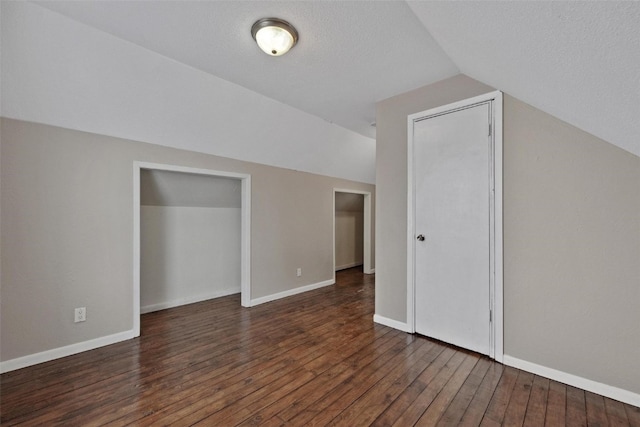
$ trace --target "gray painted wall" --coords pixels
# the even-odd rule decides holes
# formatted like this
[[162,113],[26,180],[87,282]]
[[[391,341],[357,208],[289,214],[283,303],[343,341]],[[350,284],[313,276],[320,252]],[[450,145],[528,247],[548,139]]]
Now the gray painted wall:
[[616,387],[640,393],[640,241],[640,158],[576,128],[507,95],[504,102],[504,275],[505,320],[504,337],[506,354]]
[[[251,237],[252,299],[332,279],[333,275],[333,188],[345,188],[375,193],[375,186],[371,185],[155,145],[5,118],[1,123],[1,173],[0,188],[1,224],[1,259],[0,359],[4,361],[125,331],[132,330],[133,194],[133,161],[140,161],[252,174],[252,220]],[[87,322],[73,324],[73,308],[87,306]],[[303,277],[295,277],[298,266],[303,269]]]
[[[640,393],[640,371],[637,367],[640,349],[640,158],[506,95],[504,101],[504,195],[504,350],[506,355],[634,392]],[[406,321],[406,147],[407,115],[487,92],[493,89],[462,75],[380,102],[377,106],[377,205],[376,314],[402,322]]]

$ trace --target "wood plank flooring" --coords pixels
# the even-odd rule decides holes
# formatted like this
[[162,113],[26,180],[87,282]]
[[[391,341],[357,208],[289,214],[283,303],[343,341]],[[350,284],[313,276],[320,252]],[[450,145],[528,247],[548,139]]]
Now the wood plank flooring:
[[336,285],[247,309],[241,307],[237,295],[143,315],[141,338],[0,375],[0,418],[3,425],[120,426],[124,425],[229,426],[428,426],[437,425],[492,426],[496,425],[519,426],[593,425],[640,426],[640,409],[494,362],[485,357],[437,341],[397,331],[371,322],[374,309],[374,276],[363,275],[357,268],[338,272]]

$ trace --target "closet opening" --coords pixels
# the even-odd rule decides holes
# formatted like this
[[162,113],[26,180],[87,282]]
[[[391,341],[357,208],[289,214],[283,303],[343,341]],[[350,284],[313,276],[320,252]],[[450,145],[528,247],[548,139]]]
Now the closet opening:
[[357,190],[339,189],[334,189],[334,208],[333,212],[334,220],[334,272],[344,269],[361,266],[365,274],[373,274],[372,262],[373,258],[372,252],[371,229],[372,222],[371,193]]
[[250,306],[250,175],[209,170],[136,162],[134,168],[134,282],[133,311],[135,337],[140,335],[140,315],[146,313],[233,294],[240,293],[242,306]]

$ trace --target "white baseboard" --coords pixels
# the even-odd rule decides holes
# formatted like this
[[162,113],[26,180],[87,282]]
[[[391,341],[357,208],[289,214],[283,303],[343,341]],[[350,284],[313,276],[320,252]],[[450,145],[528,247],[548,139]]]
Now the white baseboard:
[[53,349],[9,360],[0,362],[0,373],[3,373],[42,363],[94,349],[130,339],[134,338],[134,331],[130,330],[90,340]]
[[363,265],[363,263],[361,262],[353,262],[355,263],[351,263],[339,266],[336,266],[335,271],[338,271]]
[[379,324],[403,331],[404,332],[411,332],[409,327],[407,323],[391,319],[381,316],[377,314],[374,314],[373,319],[374,322]]
[[640,406],[640,394],[601,383],[571,374],[523,360],[508,355],[504,355],[503,364],[516,368],[560,382],[598,394],[635,406]]
[[335,284],[335,280],[332,279],[296,288],[278,293],[269,295],[251,300],[250,306],[254,306],[268,302],[291,296],[309,291],[323,287]]
[[156,304],[152,304],[141,307],[140,312],[142,314],[148,313],[161,310],[198,302],[230,295],[240,293],[241,291],[240,287],[231,289],[223,290],[210,293],[193,296]]
[[375,274],[375,268],[373,268],[367,271],[364,271],[365,274]]

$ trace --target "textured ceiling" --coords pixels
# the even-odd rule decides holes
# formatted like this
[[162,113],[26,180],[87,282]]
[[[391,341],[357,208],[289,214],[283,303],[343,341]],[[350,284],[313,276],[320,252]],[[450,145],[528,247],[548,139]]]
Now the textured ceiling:
[[[374,137],[375,102],[461,72],[511,95],[635,154],[640,156],[640,2],[542,2],[534,1],[500,2],[308,1],[304,2],[248,1],[57,1],[37,3],[89,25],[367,136]],[[264,16],[276,16],[292,22],[300,32],[300,42],[290,53],[277,59],[260,52],[250,36],[251,23]]]
[[573,2],[409,2],[410,6],[431,34],[464,74],[508,93],[542,110],[635,154],[640,156],[640,2]]
[[[227,80],[369,137],[375,137],[375,129],[371,125],[375,119],[375,102],[386,98],[456,74],[458,69],[437,45],[405,2],[382,2],[338,1],[332,2],[288,1],[42,1],[37,4],[126,40]],[[271,57],[260,51],[250,35],[250,27],[258,18],[275,16],[293,23],[300,35],[299,43],[289,53],[281,57]]]

